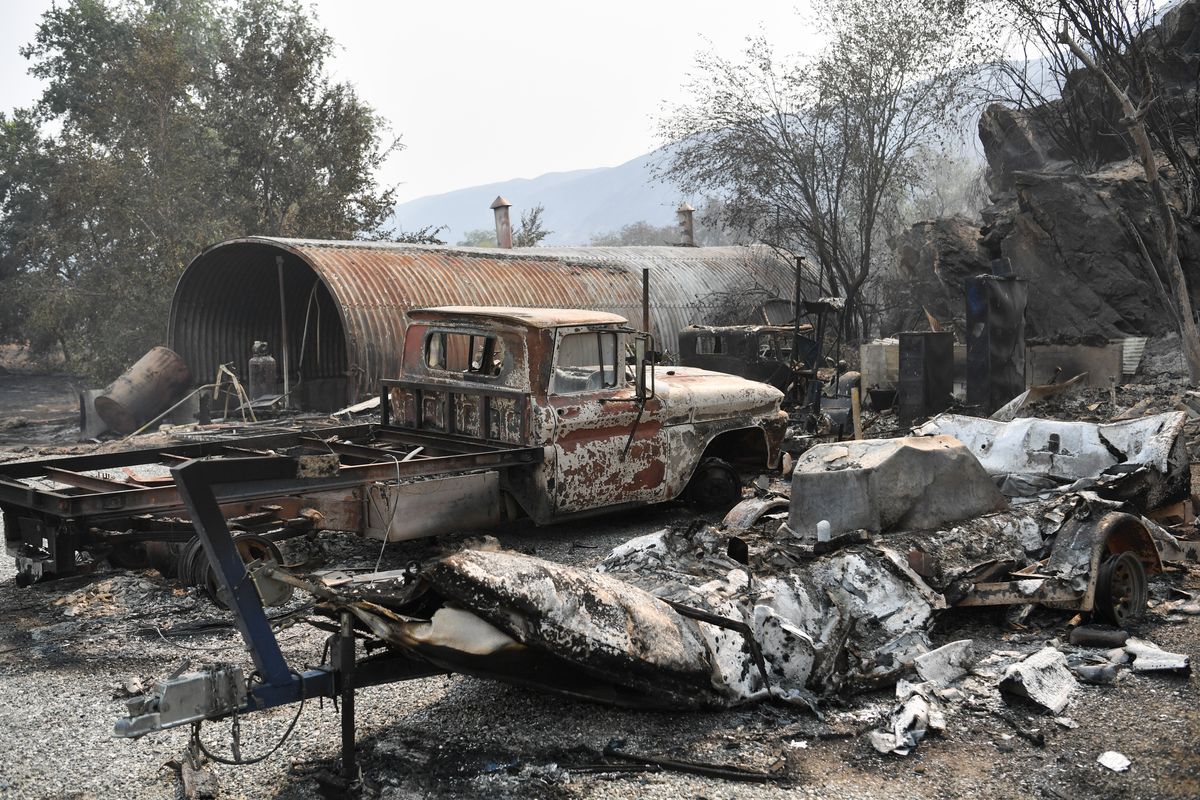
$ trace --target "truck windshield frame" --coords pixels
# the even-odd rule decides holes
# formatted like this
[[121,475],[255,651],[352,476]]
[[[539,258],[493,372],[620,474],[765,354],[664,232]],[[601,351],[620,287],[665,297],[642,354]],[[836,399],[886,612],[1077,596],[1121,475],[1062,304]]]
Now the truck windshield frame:
[[549,393],[553,395],[578,394],[620,388],[623,372],[618,364],[619,344],[619,332],[611,330],[585,330],[559,333]]

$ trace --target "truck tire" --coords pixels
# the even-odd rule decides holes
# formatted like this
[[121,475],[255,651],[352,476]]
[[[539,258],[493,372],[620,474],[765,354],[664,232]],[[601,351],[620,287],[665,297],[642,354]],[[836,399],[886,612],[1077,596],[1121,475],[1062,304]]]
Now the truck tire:
[[735,469],[727,462],[719,458],[711,457],[702,459],[686,488],[684,494],[687,501],[705,511],[728,510],[741,500],[741,481]]
[[1107,557],[1101,564],[1098,572],[1093,614],[1099,620],[1120,628],[1141,617],[1145,610],[1148,597],[1147,580],[1144,566],[1134,553],[1127,551]]

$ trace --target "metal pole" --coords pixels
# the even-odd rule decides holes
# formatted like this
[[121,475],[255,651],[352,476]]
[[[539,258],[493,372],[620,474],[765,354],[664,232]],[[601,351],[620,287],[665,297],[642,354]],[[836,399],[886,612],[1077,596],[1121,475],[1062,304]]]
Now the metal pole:
[[282,349],[282,359],[284,390],[283,401],[284,407],[290,407],[290,365],[288,343],[288,330],[285,299],[283,269],[283,256],[277,256],[276,260],[279,290]]
[[[796,258],[795,275],[792,356],[793,372],[795,372],[800,352],[800,319],[802,300],[802,279],[804,256],[799,254]],[[801,404],[802,400],[799,394],[799,378],[793,374],[792,388],[793,402],[797,404]]]
[[642,273],[642,323],[644,332],[650,334],[649,292],[650,280],[650,272],[649,268],[643,268]]
[[356,762],[355,701],[355,644],[353,624],[353,615],[348,610],[341,613],[341,624],[339,640],[340,655],[339,664],[341,719],[342,775],[349,786],[357,783],[359,776]]

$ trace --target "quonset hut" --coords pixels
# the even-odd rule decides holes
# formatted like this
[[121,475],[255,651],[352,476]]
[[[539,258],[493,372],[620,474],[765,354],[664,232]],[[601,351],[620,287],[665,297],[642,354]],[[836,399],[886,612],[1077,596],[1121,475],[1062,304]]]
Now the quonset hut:
[[212,380],[220,364],[231,363],[244,375],[254,341],[266,341],[283,370],[284,329],[294,403],[311,410],[330,410],[376,393],[379,379],[398,375],[409,309],[450,305],[500,305],[599,310],[621,315],[640,328],[642,313],[642,268],[650,269],[649,308],[652,332],[663,351],[678,352],[678,332],[691,324],[761,323],[767,321],[757,306],[747,319],[730,319],[730,298],[749,294],[787,304],[794,292],[794,268],[763,247],[613,247],[486,249],[382,243],[250,237],[223,242],[206,249],[187,266],[175,290],[169,322],[169,346],[186,361],[197,384]]

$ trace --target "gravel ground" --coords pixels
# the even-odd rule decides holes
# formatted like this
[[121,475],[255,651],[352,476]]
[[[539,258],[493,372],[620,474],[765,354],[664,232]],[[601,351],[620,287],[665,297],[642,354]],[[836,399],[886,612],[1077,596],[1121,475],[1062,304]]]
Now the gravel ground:
[[[989,710],[951,709],[945,734],[927,740],[909,757],[879,756],[862,735],[892,709],[891,692],[859,696],[844,706],[831,706],[824,721],[795,708],[767,705],[718,713],[642,713],[573,701],[463,676],[436,677],[361,690],[358,695],[359,750],[365,773],[384,798],[448,797],[683,798],[795,797],[866,798],[1019,797],[1076,798],[1200,798],[1200,693],[1196,678],[1125,674],[1115,687],[1083,686],[1066,712],[1079,726],[1067,729],[1027,708],[1015,708],[1021,719],[1045,732],[1045,746],[1034,746]],[[0,773],[0,796],[7,798],[167,798],[183,796],[170,762],[182,753],[189,735],[182,728],[129,741],[112,737],[112,722],[124,713],[124,684],[168,674],[182,662],[248,661],[233,630],[164,640],[154,629],[227,618],[202,595],[145,572],[110,572],[22,589],[15,588],[11,563],[5,558],[0,573],[0,733],[5,751]],[[338,715],[329,703],[308,702],[294,733],[271,759],[250,767],[214,766],[223,798],[316,798],[325,796],[312,774],[338,757]],[[594,564],[615,544],[678,520],[687,512],[670,507],[580,524],[501,532],[502,544],[568,563]],[[945,614],[934,633],[935,643],[973,637],[978,648],[1032,651],[1067,631],[1064,613],[1037,612],[1023,632],[1006,632],[999,612],[959,610]],[[623,739],[626,751],[774,771],[781,781],[763,786],[674,773],[584,773],[611,739]],[[1200,656],[1200,619],[1152,612],[1137,632],[1167,649]],[[276,742],[295,712],[294,706],[248,716],[242,723],[243,756],[257,756]],[[318,664],[325,634],[300,624],[279,634],[286,657],[297,667]],[[374,566],[378,545],[347,536],[323,537],[325,555],[339,565]],[[455,542],[389,544],[382,568],[395,568]],[[206,724],[203,735],[210,748],[228,754],[230,724]],[[1132,760],[1130,771],[1118,775],[1096,764],[1098,754],[1117,749]],[[1200,589],[1200,568],[1172,575],[1171,585]]]

